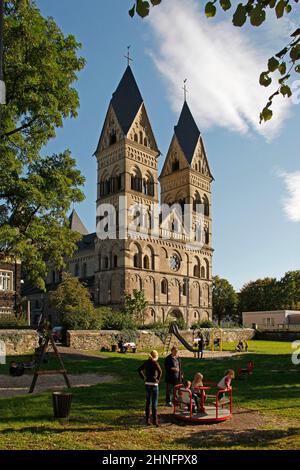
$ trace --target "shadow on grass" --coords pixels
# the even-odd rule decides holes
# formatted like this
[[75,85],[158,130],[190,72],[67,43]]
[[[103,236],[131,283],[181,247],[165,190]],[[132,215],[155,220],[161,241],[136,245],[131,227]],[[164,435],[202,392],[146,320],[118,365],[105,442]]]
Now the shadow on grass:
[[222,430],[218,429],[214,430],[209,430],[205,429],[205,432],[194,433],[186,437],[182,437],[174,440],[173,444],[180,446],[183,445],[193,449],[198,449],[203,448],[210,449],[229,448],[241,446],[245,448],[264,448],[275,443],[273,442],[286,438],[298,436],[300,439],[300,428],[289,428],[285,430],[259,430],[252,428],[253,429],[241,430]]

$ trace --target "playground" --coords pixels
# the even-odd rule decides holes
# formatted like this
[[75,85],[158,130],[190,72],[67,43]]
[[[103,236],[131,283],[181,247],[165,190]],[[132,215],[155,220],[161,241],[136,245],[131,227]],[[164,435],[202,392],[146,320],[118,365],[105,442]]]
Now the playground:
[[[245,354],[237,353],[221,357],[199,359],[181,354],[185,378],[191,378],[198,370],[204,375],[204,379],[215,382],[222,377],[225,369],[244,367],[252,360],[255,365],[252,375],[233,380],[233,419],[216,424],[201,424],[181,421],[174,418],[172,408],[164,407],[164,378],[160,387],[159,411],[161,427],[146,427],[144,423],[144,386],[136,371],[147,354],[91,353],[74,354],[63,347],[60,351],[72,386],[73,399],[70,420],[62,423],[53,418],[51,395],[54,383],[43,383],[40,377],[34,394],[23,393],[8,396],[3,393],[6,383],[1,380],[0,389],[0,449],[172,449],[298,449],[300,445],[300,390],[299,367],[291,362],[291,346],[290,342],[249,341],[249,351]],[[26,371],[24,376],[10,379],[16,389],[25,379],[30,384],[33,371]],[[52,354],[46,368],[57,368],[56,359]],[[0,375],[8,378],[9,364],[1,366]],[[224,352],[234,349],[234,345],[223,344]],[[65,386],[62,377],[55,377],[55,381],[61,381],[61,386]],[[160,362],[162,366],[164,358],[161,351]],[[27,357],[19,357],[20,362]]]

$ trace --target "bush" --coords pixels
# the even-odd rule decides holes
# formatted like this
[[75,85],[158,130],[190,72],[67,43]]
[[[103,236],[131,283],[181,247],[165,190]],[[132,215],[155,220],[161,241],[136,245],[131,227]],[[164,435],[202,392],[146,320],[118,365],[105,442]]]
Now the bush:
[[0,329],[24,329],[29,328],[27,321],[24,317],[19,318],[19,319],[13,314],[0,314]]
[[136,324],[133,318],[130,314],[112,310],[113,309],[107,308],[100,308],[96,310],[99,312],[102,319],[102,329],[111,330],[136,330]]
[[82,311],[75,308],[69,308],[62,316],[62,326],[69,330],[96,330],[102,328],[102,316],[98,313],[96,309],[90,309],[86,311]]
[[216,325],[210,320],[204,320],[194,323],[191,327],[191,329],[206,328],[216,328]]

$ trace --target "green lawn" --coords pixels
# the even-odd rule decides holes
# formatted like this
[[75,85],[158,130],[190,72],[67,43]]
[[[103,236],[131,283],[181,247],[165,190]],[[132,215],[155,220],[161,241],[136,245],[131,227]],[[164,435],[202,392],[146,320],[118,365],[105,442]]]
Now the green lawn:
[[[52,419],[51,392],[46,392],[38,395],[17,397],[10,399],[0,399],[0,449],[195,449],[199,448],[214,449],[300,449],[300,366],[293,365],[291,361],[291,344],[286,342],[249,341],[249,355],[222,359],[210,359],[199,361],[192,358],[183,358],[185,376],[191,378],[199,369],[207,380],[217,381],[221,377],[225,369],[245,365],[251,358],[255,364],[254,374],[248,379],[236,380],[233,385],[234,406],[238,411],[230,425],[226,423],[211,426],[187,425],[174,421],[169,409],[163,407],[164,383],[161,387],[160,403],[162,416],[162,426],[158,429],[143,426],[144,387],[136,372],[144,356],[131,354],[124,355],[108,353],[100,354],[108,358],[104,360],[93,358],[64,358],[66,367],[70,373],[95,372],[105,375],[115,375],[115,382],[79,389],[73,389],[74,398],[70,422],[62,424]],[[249,423],[246,413],[240,415],[240,409],[249,410]],[[4,366],[0,366],[0,375],[8,369]],[[225,345],[226,349],[232,349],[232,345]]]

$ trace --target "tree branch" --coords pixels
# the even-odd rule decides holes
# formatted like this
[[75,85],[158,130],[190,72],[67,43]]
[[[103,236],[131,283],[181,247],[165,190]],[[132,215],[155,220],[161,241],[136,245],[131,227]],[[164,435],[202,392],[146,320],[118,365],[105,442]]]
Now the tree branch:
[[15,129],[8,132],[7,132],[0,134],[0,138],[8,137],[16,133],[20,132],[29,127],[39,118],[35,117],[25,124]]

